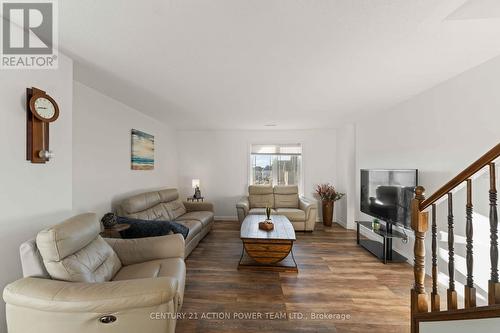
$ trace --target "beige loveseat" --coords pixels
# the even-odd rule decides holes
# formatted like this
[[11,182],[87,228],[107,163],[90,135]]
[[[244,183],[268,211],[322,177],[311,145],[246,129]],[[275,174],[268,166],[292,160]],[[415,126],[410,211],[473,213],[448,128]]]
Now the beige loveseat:
[[174,221],[189,228],[189,233],[185,241],[186,247],[185,254],[186,258],[211,229],[214,221],[213,206],[211,203],[185,202],[179,199],[179,195],[177,189],[165,189],[163,190],[143,193],[135,195],[124,200],[117,206],[117,214],[120,216],[148,220],[163,220]]
[[287,217],[291,222],[295,230],[302,231],[314,231],[317,214],[317,207],[316,203],[299,196],[297,186],[283,186],[257,185],[252,185],[248,187],[249,195],[241,199],[236,205],[238,217],[240,224],[247,215],[252,214],[265,215],[265,207],[272,207],[272,214],[283,215]]
[[[20,248],[23,273],[25,277],[6,286],[3,295],[6,306],[8,333],[21,333],[34,332],[38,333],[71,332],[99,333],[107,332],[135,333],[140,332],[175,333],[176,317],[182,305],[185,283],[184,240],[181,235],[169,235],[160,237],[124,240],[120,239],[104,239],[99,235],[101,227],[95,214],[90,213],[73,217],[60,224],[39,232],[36,239],[23,243]],[[163,320],[153,320],[151,316],[156,313],[165,314]]]

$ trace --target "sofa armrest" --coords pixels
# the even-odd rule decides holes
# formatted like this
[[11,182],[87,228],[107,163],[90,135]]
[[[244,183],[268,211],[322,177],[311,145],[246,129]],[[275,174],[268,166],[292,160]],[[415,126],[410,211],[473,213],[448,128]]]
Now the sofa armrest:
[[240,223],[242,223],[249,212],[250,206],[249,202],[248,197],[243,197],[236,203],[236,207],[238,219]]
[[243,197],[238,201],[236,205],[237,209],[241,209],[244,211],[245,215],[247,215],[249,211],[250,204],[249,203],[248,197],[244,196],[246,197]]
[[202,211],[207,211],[214,212],[214,207],[212,203],[206,202],[183,202],[184,205],[187,211],[187,212]]
[[168,277],[115,281],[100,283],[78,283],[29,277],[18,280],[6,286],[3,293],[4,302],[11,305],[45,311],[56,312],[76,312],[109,313],[136,308],[155,306],[173,301],[177,293],[178,282],[176,278]]
[[299,197],[299,209],[305,211],[306,219],[307,220],[312,210],[316,210],[317,206],[316,202],[314,202],[304,197]]
[[185,249],[185,242],[183,236],[179,234],[173,234],[164,236],[129,239],[104,238],[116,253],[123,265],[129,265],[158,259],[177,258],[184,259]]

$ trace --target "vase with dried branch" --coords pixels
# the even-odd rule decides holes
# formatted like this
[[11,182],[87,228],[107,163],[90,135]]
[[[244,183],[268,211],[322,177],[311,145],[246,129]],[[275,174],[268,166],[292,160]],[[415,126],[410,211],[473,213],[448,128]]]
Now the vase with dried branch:
[[323,224],[326,226],[330,226],[332,225],[334,209],[334,202],[339,200],[346,194],[337,192],[334,186],[328,183],[324,184],[320,184],[316,186],[316,190],[317,196],[321,199],[322,203],[322,208]]

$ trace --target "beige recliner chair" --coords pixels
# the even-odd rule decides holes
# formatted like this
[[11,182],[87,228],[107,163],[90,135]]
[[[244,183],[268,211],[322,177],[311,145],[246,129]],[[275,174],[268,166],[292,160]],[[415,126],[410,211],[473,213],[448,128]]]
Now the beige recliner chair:
[[181,235],[169,235],[160,237],[136,239],[103,239],[100,235],[100,224],[95,214],[90,213],[76,216],[60,224],[39,232],[35,240],[23,243],[20,248],[23,273],[25,277],[6,286],[3,295],[6,305],[8,333],[26,333],[83,332],[87,333],[108,332],[132,333],[143,332],[175,332],[176,321],[175,316],[182,306],[185,281],[184,240]]
[[317,214],[317,207],[316,202],[310,201],[298,195],[298,186],[288,186],[252,185],[248,187],[249,197],[244,197],[236,204],[238,217],[239,221],[242,222],[246,216],[250,214],[265,215],[265,207],[272,207],[271,213],[277,215],[284,215],[290,220],[296,231],[314,231]]

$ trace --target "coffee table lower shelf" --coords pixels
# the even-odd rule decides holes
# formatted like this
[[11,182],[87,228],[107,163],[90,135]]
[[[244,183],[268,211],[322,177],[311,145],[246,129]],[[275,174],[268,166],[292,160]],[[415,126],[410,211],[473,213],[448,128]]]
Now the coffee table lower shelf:
[[263,271],[286,272],[298,272],[298,267],[293,254],[293,250],[291,250],[287,257],[280,261],[276,263],[268,264],[264,263],[260,263],[251,258],[246,252],[243,246],[241,257],[238,266],[238,270],[259,270]]

